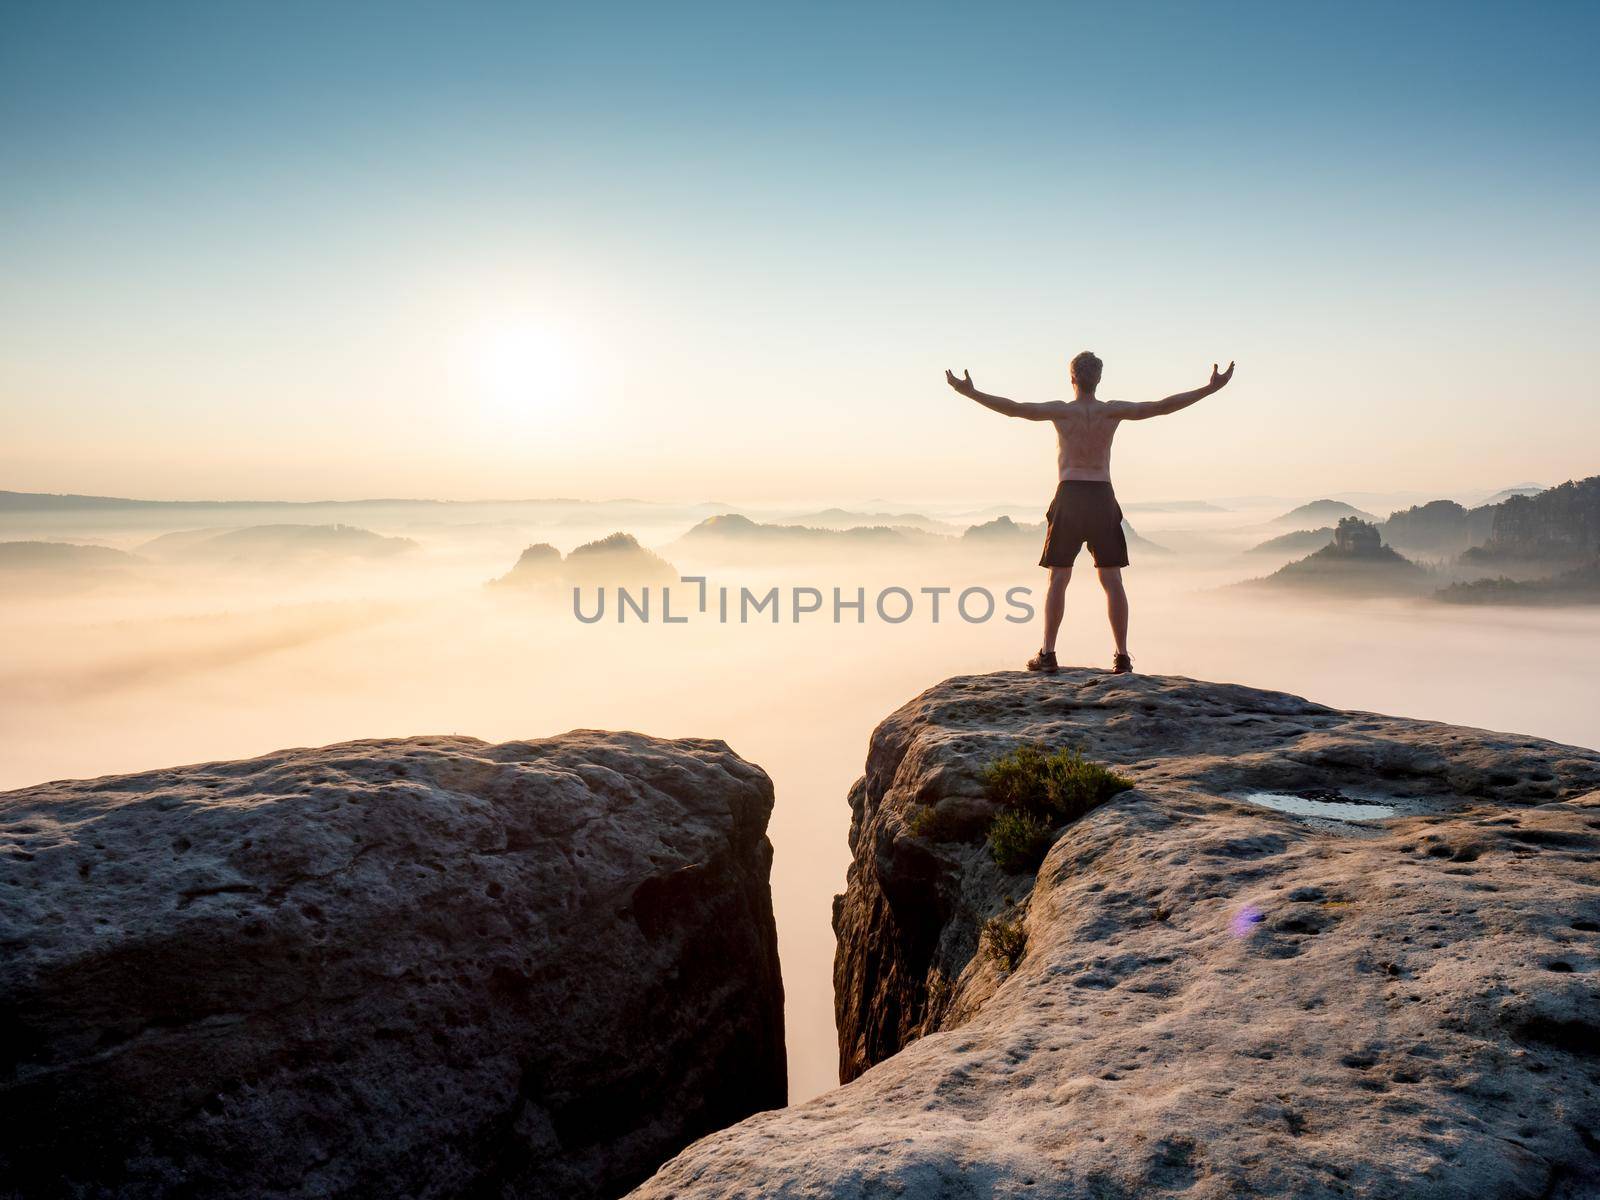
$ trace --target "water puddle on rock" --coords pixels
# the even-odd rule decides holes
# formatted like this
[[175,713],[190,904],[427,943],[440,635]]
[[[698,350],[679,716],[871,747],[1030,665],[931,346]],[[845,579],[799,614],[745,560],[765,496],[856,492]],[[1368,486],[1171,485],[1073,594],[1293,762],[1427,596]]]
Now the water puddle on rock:
[[1343,798],[1336,800],[1315,799],[1297,795],[1273,792],[1251,792],[1241,798],[1247,802],[1302,817],[1311,817],[1350,822],[1373,821],[1395,816],[1398,811],[1397,807],[1380,803],[1359,801]]

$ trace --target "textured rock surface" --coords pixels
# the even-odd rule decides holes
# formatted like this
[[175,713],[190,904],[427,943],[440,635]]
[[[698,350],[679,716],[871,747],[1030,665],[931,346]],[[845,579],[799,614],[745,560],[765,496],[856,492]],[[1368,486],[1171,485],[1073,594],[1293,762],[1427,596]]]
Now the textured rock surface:
[[[1180,679],[1069,672],[1052,679],[1012,674],[956,678],[928,691],[879,725],[852,801],[854,862],[837,913],[836,991],[845,1086],[796,1108],[760,1115],[693,1145],[641,1188],[639,1196],[1016,1197],[1581,1197],[1600,1187],[1600,754],[1516,736],[1327,709],[1292,696]],[[1063,831],[1035,878],[1003,875],[977,840],[932,842],[907,825],[976,838],[990,815],[979,771],[1007,748],[1033,740],[1077,745],[1135,778],[1137,786]],[[1368,826],[1295,818],[1238,799],[1264,789],[1389,799],[1403,814]],[[1008,911],[1014,899],[1028,942],[1013,972],[979,949],[983,921]]]
[[459,736],[359,742],[122,777],[50,784],[0,795],[0,1194],[33,1196],[603,1196],[624,1190],[693,1138],[785,1099],[781,993],[768,883],[771,782],[720,742],[581,731],[556,738],[494,746]]

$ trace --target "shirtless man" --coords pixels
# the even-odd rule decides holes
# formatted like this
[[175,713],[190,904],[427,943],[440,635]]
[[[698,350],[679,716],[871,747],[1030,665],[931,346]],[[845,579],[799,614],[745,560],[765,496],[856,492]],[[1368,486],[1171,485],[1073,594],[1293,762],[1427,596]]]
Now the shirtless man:
[[1123,515],[1111,487],[1110,450],[1119,423],[1178,412],[1224,387],[1232,377],[1235,364],[1220,372],[1215,364],[1206,386],[1153,402],[1101,401],[1095,394],[1102,375],[1103,361],[1087,350],[1072,359],[1069,371],[1076,398],[1069,402],[1023,403],[978,391],[966,370],[959,380],[947,369],[946,380],[955,391],[1002,415],[1054,423],[1058,439],[1058,487],[1047,514],[1046,538],[1040,565],[1051,570],[1044,612],[1043,648],[1026,664],[1029,671],[1057,672],[1055,645],[1064,613],[1065,593],[1078,552],[1086,541],[1107,598],[1109,619],[1115,639],[1114,674],[1131,673],[1132,662],[1127,645],[1129,607],[1120,572],[1128,564],[1127,547],[1121,524]]

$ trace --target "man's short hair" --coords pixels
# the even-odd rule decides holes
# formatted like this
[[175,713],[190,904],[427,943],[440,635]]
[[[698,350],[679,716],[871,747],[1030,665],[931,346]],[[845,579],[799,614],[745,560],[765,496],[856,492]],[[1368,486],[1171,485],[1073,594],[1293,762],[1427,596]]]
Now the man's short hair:
[[1093,352],[1085,351],[1078,354],[1070,361],[1070,378],[1073,383],[1089,389],[1096,388],[1101,379],[1104,364]]

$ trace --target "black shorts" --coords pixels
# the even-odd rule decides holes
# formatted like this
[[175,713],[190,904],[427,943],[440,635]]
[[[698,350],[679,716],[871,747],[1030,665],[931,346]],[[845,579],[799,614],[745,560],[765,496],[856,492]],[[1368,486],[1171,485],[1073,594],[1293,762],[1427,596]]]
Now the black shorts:
[[1122,527],[1123,515],[1109,481],[1066,480],[1060,482],[1047,514],[1045,543],[1039,566],[1047,567],[1071,567],[1086,541],[1097,568],[1126,567],[1129,563],[1126,539]]

